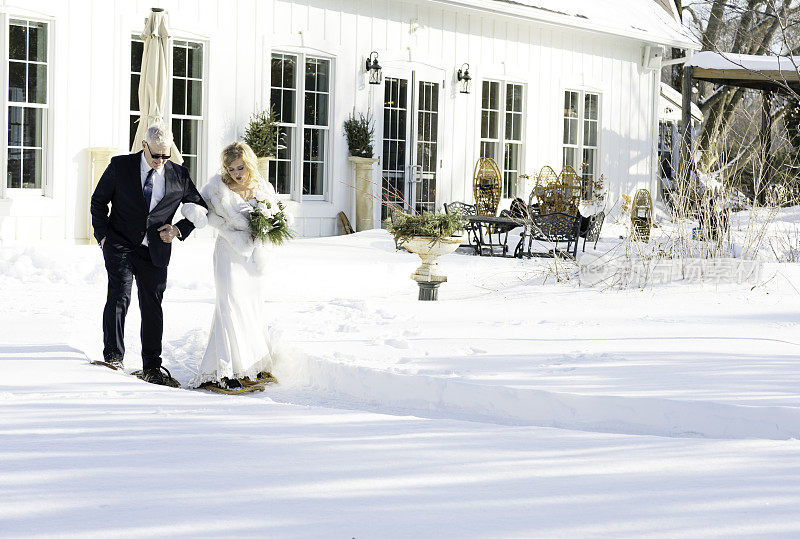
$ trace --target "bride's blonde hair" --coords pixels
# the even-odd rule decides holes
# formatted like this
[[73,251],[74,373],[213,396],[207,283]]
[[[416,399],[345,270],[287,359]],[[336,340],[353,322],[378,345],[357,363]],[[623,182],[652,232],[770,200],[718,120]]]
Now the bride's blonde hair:
[[257,168],[257,158],[251,147],[247,143],[237,141],[230,144],[224,148],[221,154],[222,168],[222,179],[225,184],[229,186],[237,184],[230,175],[227,170],[232,163],[238,159],[242,159],[243,162],[250,175],[248,188],[254,188],[258,183],[261,178]]

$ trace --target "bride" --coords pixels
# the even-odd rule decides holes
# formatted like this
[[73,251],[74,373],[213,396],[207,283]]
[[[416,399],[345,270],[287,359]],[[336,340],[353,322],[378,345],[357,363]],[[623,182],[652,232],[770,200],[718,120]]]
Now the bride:
[[218,232],[213,258],[216,293],[216,302],[208,344],[196,376],[189,385],[196,387],[209,383],[225,390],[238,390],[242,388],[241,380],[269,379],[273,363],[263,309],[262,278],[271,245],[255,239],[249,228],[250,201],[255,199],[277,203],[276,193],[271,184],[260,176],[256,167],[256,155],[246,143],[234,142],[222,151],[222,173],[214,176],[201,190],[201,195],[208,205],[208,221]]

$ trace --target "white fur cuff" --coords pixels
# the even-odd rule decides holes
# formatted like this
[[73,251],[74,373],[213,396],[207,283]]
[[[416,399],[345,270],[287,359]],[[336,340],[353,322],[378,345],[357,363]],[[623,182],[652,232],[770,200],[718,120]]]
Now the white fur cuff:
[[181,214],[191,222],[197,228],[203,228],[208,224],[207,213],[208,215],[208,210],[202,206],[192,203],[187,203],[182,205],[181,210]]

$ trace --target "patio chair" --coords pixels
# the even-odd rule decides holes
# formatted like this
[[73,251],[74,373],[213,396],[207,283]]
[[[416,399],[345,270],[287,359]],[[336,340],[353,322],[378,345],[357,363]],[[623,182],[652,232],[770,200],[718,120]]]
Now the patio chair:
[[[522,246],[523,238],[518,249],[518,256],[525,255],[529,257],[533,256],[532,247],[534,240],[549,242],[553,244],[552,256],[564,253],[576,258],[581,219],[579,215],[573,215],[561,212],[545,214],[531,214],[529,223],[526,228],[527,242],[527,248]],[[558,250],[558,243],[566,242],[566,251]]]
[[[457,201],[450,203],[444,203],[444,209],[446,214],[454,214],[460,212],[465,218],[468,216],[477,216],[477,209],[475,205],[467,204],[463,202]],[[467,244],[461,244],[464,246],[476,247],[477,243],[477,238],[475,226],[472,222],[467,220],[464,226],[467,237]]]
[[584,239],[582,251],[585,251],[586,242],[589,241],[594,243],[594,248],[595,250],[599,239],[601,230],[604,220],[605,215],[604,211],[600,211],[600,212],[589,217],[589,225],[585,235],[584,234]]

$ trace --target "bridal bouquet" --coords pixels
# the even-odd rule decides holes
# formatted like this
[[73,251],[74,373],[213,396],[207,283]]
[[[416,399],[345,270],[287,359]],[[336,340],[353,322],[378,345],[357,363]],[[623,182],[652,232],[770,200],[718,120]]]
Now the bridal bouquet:
[[282,202],[278,201],[260,200],[256,198],[250,201],[251,211],[249,218],[249,224],[252,234],[258,239],[265,243],[268,241],[275,245],[279,245],[294,237],[294,232],[290,229],[289,217]]

